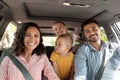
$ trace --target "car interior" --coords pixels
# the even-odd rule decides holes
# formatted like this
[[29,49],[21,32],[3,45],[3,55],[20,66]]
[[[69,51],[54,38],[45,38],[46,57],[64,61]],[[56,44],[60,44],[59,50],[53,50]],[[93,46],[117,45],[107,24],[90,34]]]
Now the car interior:
[[[0,40],[2,40],[2,37],[7,27],[7,26],[10,22],[16,26],[18,30],[22,24],[26,22],[34,22],[38,24],[41,30],[44,37],[51,37],[49,38],[55,37],[55,35],[52,29],[52,25],[54,21],[59,20],[61,20],[65,22],[69,31],[73,32],[78,35],[81,33],[81,23],[85,20],[93,18],[97,20],[104,29],[107,37],[108,41],[111,41],[119,43],[120,41],[120,32],[119,34],[120,29],[120,25],[117,30],[113,28],[110,26],[115,25],[114,22],[119,22],[120,18],[120,4],[119,6],[120,0],[0,0]],[[48,53],[52,51],[54,48],[53,44],[50,48],[49,42],[47,46],[45,43],[46,49],[47,54]],[[117,36],[115,32],[117,31]],[[113,29],[116,30],[116,31],[113,31]],[[49,39],[44,38],[47,40]],[[2,44],[1,47],[2,49]],[[48,42],[44,42],[46,43]]]

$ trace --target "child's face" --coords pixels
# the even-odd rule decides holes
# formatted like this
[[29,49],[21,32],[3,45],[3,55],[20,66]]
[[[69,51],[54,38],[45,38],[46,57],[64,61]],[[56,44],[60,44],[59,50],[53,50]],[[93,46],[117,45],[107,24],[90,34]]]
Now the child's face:
[[56,40],[55,49],[54,47],[55,52],[61,54],[62,55],[66,55],[64,54],[68,53],[69,49],[69,47],[66,43],[65,39],[64,38],[60,38]]
[[64,25],[59,23],[60,24],[54,24],[52,28],[53,28],[53,30],[57,36],[61,35],[62,34],[66,34],[67,33],[67,29],[65,25],[64,27]]

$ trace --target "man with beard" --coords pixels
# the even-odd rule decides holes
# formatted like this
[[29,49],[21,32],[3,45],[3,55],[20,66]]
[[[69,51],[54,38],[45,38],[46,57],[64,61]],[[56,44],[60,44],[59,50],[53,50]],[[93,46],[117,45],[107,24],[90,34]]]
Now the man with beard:
[[107,43],[101,40],[100,37],[101,29],[100,31],[100,26],[97,21],[93,19],[90,19],[83,22],[82,26],[82,30],[84,35],[86,38],[88,42],[79,47],[77,52],[75,56],[75,71],[74,80],[100,80],[101,76],[102,78],[102,72],[103,74],[105,64],[107,63],[109,59],[115,52],[118,46],[116,43],[110,42]]

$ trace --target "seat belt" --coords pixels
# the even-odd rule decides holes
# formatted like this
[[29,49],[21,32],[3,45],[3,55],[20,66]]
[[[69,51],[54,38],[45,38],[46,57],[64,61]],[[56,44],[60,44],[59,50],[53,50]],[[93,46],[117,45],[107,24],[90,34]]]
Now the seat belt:
[[20,63],[22,62],[18,61],[19,60],[15,58],[17,57],[15,57],[11,54],[8,55],[8,56],[17,67],[22,73],[25,79],[26,80],[33,80],[32,76],[30,74],[27,69],[23,66],[24,65]]
[[109,52],[108,45],[105,50],[102,58],[102,62],[100,67],[96,75],[95,76],[94,80],[101,80],[105,67],[105,66],[109,59],[107,54],[109,54]]
[[11,60],[22,73],[25,79],[26,80],[33,80],[32,76],[31,75],[28,71],[18,59],[14,56],[13,55],[14,53],[13,48],[10,48],[6,49],[6,50],[2,52],[2,55],[0,59],[0,65],[1,63],[1,62],[5,56],[8,56]]

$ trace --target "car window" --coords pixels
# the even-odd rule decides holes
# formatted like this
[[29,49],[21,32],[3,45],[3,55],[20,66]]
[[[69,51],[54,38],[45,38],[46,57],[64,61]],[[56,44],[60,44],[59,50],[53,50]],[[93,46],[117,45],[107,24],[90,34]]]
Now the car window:
[[104,28],[103,27],[99,27],[101,28],[101,36],[100,37],[103,41],[108,42],[107,34],[106,33]]
[[17,27],[11,22],[10,22],[7,27],[4,33],[0,42],[1,47],[4,48],[11,47],[14,39],[14,34],[16,33]]

